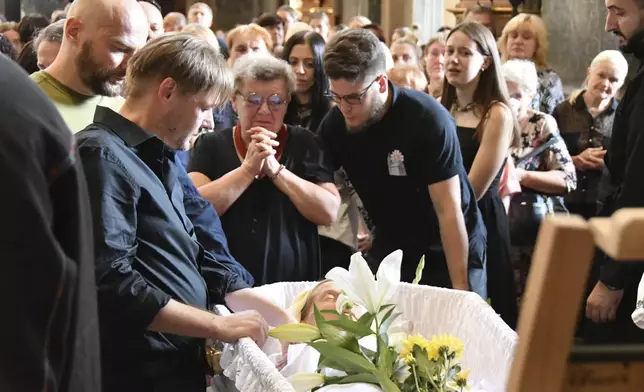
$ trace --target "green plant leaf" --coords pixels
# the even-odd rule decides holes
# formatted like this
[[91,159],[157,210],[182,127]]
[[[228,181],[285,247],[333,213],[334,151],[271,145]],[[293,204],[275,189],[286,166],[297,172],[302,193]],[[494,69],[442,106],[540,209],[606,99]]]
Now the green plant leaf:
[[384,316],[381,319],[380,317],[380,322],[381,324],[385,322],[393,313],[395,309],[395,307],[390,307],[392,308],[388,309]]
[[381,370],[387,378],[391,378],[393,371],[393,364],[394,360],[387,344],[380,336],[377,336],[377,343],[378,351],[377,366],[380,372]]
[[321,324],[324,324],[325,320],[317,305],[314,305],[314,316],[316,324],[318,327],[318,329]]
[[381,333],[387,333],[389,330],[391,326],[402,314],[401,312],[396,312],[394,313],[389,315],[386,320],[384,320],[381,324],[380,329]]
[[374,316],[368,312],[363,315],[357,320],[358,323],[365,326],[369,328],[371,328],[372,322],[373,324]]
[[388,377],[383,373],[381,369],[378,369],[374,374],[376,377],[381,388],[382,388],[383,392],[401,392],[399,387]]
[[369,335],[374,334],[370,327],[344,317],[337,320],[326,321],[326,323],[338,328],[342,329],[355,335],[356,337],[361,338]]
[[326,309],[324,310],[320,310],[320,313],[325,314],[329,314],[337,316],[341,316],[340,315],[335,309]]
[[377,378],[375,375],[368,373],[362,373],[340,377],[329,377],[325,378],[325,385],[336,385],[340,384],[361,383],[368,383],[378,385],[379,383]]
[[423,255],[420,260],[417,266],[415,273],[415,277],[413,281],[412,280],[412,284],[419,284],[419,283],[422,278],[422,276],[425,264],[425,255]]
[[328,342],[314,342],[308,344],[318,351],[323,356],[334,362],[342,367],[340,370],[346,370],[361,373],[367,372],[368,373],[373,373],[376,369],[375,365],[368,360],[363,356],[350,351],[344,348],[336,346]]
[[396,306],[396,304],[389,304],[381,306],[378,312],[379,314],[384,312]]
[[437,371],[439,367],[437,363],[429,360],[427,353],[425,350],[415,345],[414,350],[414,357],[416,361],[418,371],[421,377],[428,380],[432,378]]
[[342,370],[342,366],[325,357],[321,355],[320,354],[320,359],[318,365],[318,369],[325,368],[329,368],[338,370]]
[[331,325],[324,323],[318,324],[320,332],[323,338],[332,344],[336,346],[345,348],[350,349],[350,345],[353,335],[347,331],[341,330]]

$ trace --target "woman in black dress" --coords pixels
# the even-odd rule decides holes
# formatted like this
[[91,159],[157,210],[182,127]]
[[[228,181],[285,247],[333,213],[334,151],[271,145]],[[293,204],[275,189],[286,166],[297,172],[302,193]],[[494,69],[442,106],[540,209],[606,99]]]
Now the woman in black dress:
[[499,182],[510,148],[519,141],[520,130],[510,108],[506,86],[499,69],[501,64],[494,38],[485,26],[472,22],[467,22],[457,26],[448,36],[445,55],[446,81],[441,101],[455,118],[464,163],[488,232],[487,253],[488,294],[492,306],[510,327],[516,328],[517,310],[513,271],[510,256],[510,242],[508,218],[499,193]]

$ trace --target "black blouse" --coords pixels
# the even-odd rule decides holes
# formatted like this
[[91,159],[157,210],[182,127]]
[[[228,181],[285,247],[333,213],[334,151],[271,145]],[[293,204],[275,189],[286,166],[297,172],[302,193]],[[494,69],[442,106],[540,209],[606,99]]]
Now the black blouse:
[[[572,102],[568,100],[559,104],[552,115],[557,121],[561,135],[572,157],[578,155],[588,148],[600,147],[607,149],[610,143],[617,104],[615,98],[609,107],[595,118],[590,114],[583,98],[583,92]],[[602,170],[595,170],[583,171],[577,170],[577,188],[565,196],[566,203],[583,204],[595,204],[597,200],[597,192]]]
[[[285,281],[313,281],[321,279],[321,265],[317,225],[305,218],[296,208],[292,201],[274,185],[270,179],[265,178],[254,181],[221,217],[222,226],[227,237],[231,252],[237,259],[254,277],[256,285]],[[317,184],[333,182],[333,171],[323,164],[321,150],[312,133],[306,129],[287,126],[289,134],[280,162],[290,171],[301,178]],[[188,171],[202,173],[212,180],[218,179],[241,165],[234,146],[232,128],[222,131],[205,134],[198,138],[192,150]]]

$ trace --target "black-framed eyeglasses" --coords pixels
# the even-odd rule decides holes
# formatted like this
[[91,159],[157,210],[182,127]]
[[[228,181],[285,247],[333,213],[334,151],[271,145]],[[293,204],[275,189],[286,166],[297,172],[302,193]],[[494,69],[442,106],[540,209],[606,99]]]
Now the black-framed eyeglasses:
[[284,99],[277,94],[270,95],[269,97],[263,97],[255,93],[250,93],[245,96],[240,92],[238,91],[235,93],[242,97],[248,106],[258,109],[265,103],[267,104],[268,108],[272,111],[275,109],[280,109],[284,107],[289,101]]
[[365,94],[369,89],[381,76],[378,76],[365,88],[359,92],[342,96],[336,94],[330,91],[327,92],[326,96],[330,98],[334,103],[339,104],[344,100],[347,104],[352,105],[357,105],[361,104]]

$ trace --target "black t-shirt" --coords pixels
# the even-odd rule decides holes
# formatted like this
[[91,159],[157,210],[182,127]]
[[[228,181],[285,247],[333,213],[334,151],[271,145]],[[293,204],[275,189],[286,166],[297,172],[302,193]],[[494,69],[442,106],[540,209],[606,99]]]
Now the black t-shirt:
[[447,111],[433,98],[424,93],[398,88],[390,84],[392,99],[390,108],[381,120],[361,132],[348,133],[343,115],[337,107],[332,109],[322,122],[318,130],[320,142],[328,153],[327,164],[334,169],[343,166],[376,227],[375,242],[391,250],[409,248],[443,250],[437,217],[428,190],[428,185],[443,181],[458,175],[460,179],[462,207],[470,243],[484,243],[486,232],[476,202],[475,196],[462,162],[462,157],[454,121]]
[[[227,237],[231,253],[254,276],[256,285],[285,281],[313,281],[321,278],[321,265],[317,225],[306,219],[296,208],[288,196],[280,191],[270,179],[264,178],[254,181],[239,198],[221,217],[222,226]],[[288,138],[280,162],[290,171],[301,178],[317,184],[333,182],[333,173],[323,162],[321,150],[312,133],[306,129],[288,126]],[[227,130],[204,134],[198,138],[192,150],[188,171],[202,173],[212,180],[218,179],[241,165],[234,146],[232,128]]]

